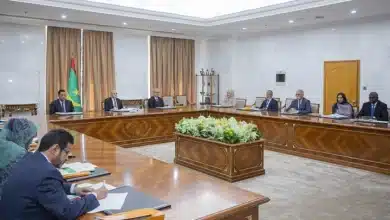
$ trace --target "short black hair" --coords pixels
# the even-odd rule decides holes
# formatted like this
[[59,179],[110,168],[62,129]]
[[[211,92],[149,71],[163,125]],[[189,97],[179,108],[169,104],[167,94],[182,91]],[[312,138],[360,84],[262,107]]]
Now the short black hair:
[[58,144],[61,150],[64,150],[67,146],[70,142],[70,144],[74,144],[74,137],[67,131],[63,129],[54,129],[45,134],[40,141],[40,144],[38,150],[39,152],[43,152],[48,150],[48,149],[54,145]]
[[65,92],[65,90],[64,89],[60,89],[58,92],[58,94],[59,96],[61,92]]

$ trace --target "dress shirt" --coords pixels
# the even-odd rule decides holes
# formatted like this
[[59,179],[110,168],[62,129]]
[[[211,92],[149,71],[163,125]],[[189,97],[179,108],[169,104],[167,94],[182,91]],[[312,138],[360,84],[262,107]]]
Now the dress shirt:
[[113,106],[114,109],[118,109],[118,107],[116,98],[112,98]]

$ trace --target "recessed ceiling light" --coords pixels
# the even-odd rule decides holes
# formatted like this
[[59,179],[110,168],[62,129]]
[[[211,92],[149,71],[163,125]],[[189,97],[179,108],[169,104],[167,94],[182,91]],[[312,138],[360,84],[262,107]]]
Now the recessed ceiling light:
[[26,43],[24,42],[26,41],[21,41],[22,44]]
[[14,81],[12,79],[8,79],[8,82],[11,83]]
[[176,29],[172,29],[172,31],[176,31]]
[[245,27],[243,27],[242,30],[247,30],[247,28]]
[[334,28],[332,28],[332,31],[336,31],[336,29]]
[[40,43],[43,45],[43,42]]
[[290,25],[291,24],[294,23],[294,20],[289,20]]
[[352,14],[356,14],[357,12],[357,10],[353,9],[355,10],[351,10],[350,13]]
[[123,25],[127,25],[127,23],[125,22],[123,22]]
[[61,17],[62,19],[66,19],[67,17],[67,15],[66,14],[62,14]]

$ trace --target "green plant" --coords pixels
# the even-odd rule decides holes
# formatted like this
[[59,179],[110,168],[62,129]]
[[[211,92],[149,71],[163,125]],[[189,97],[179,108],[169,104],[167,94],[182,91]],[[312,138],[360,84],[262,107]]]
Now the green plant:
[[241,143],[245,143],[253,141],[258,140],[263,136],[259,131],[256,125],[252,123],[247,123],[243,121],[238,121],[232,117],[228,119],[224,118],[217,119],[213,117],[207,117],[201,116],[197,118],[184,118],[178,122],[175,126],[176,131],[179,133],[196,137],[200,137],[218,141],[231,144]]

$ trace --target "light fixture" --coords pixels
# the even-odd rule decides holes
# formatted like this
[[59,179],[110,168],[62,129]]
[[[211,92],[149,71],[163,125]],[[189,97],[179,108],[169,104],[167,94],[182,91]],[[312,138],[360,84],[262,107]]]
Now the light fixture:
[[126,26],[128,24],[126,22],[122,22],[124,23],[122,24]]
[[336,31],[336,29],[334,28],[332,28],[332,31]]
[[291,24],[294,23],[294,20],[289,20],[290,25]]
[[62,19],[66,19],[67,17],[67,15],[66,14],[62,14],[61,17]]
[[242,30],[247,30],[247,28],[245,27],[243,27]]
[[2,40],[0,42],[1,44],[5,42],[6,41]]
[[172,31],[176,31],[176,29],[172,29]]
[[352,14],[356,14],[357,12],[358,11],[354,9],[349,12]]
[[26,41],[21,41],[22,44],[26,43],[24,42]]
[[43,45],[43,41],[42,40],[41,45]]
[[11,83],[14,81],[12,79],[8,79],[8,82]]

